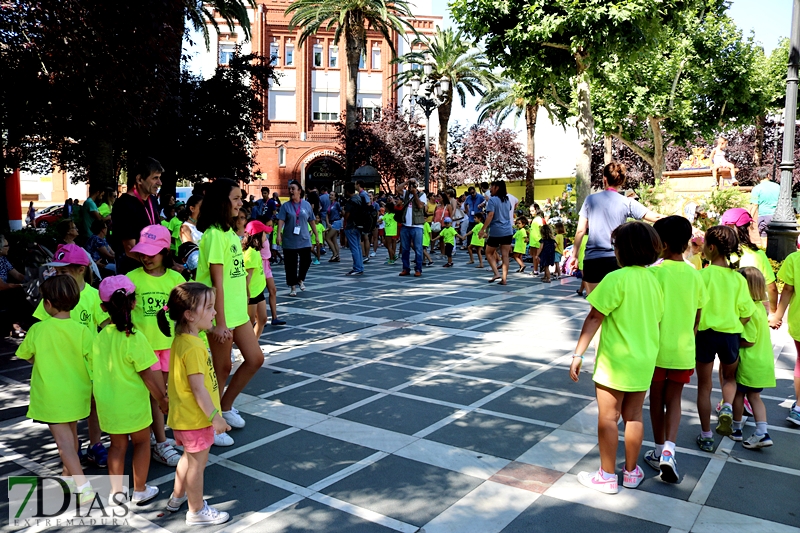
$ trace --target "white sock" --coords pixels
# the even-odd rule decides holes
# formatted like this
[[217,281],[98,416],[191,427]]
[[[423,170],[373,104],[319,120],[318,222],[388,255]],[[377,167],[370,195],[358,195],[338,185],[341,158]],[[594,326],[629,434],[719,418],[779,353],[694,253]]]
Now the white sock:
[[603,479],[607,480],[615,478],[617,476],[613,473],[608,473],[601,469],[600,470],[601,475],[603,478]]
[[665,445],[663,444],[655,444],[655,453],[657,457],[660,457],[662,453],[665,448]]
[[756,422],[756,435],[763,435],[767,433],[767,422],[765,421],[763,422]]
[[795,405],[793,408],[794,411],[800,413],[800,405]]
[[664,446],[664,451],[668,451],[671,455],[675,456],[675,443],[671,441],[665,441]]
[[91,483],[88,481],[82,485],[77,487],[76,491],[79,493],[83,492],[86,489],[91,489]]
[[742,420],[736,421],[735,419],[732,423],[732,427],[734,430],[738,430],[742,429],[743,425],[743,421]]

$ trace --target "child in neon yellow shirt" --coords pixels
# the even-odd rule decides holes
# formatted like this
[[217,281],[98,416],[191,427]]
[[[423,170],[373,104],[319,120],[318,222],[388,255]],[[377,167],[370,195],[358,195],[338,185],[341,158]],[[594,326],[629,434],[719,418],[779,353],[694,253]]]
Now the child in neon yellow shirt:
[[483,213],[477,213],[474,215],[476,223],[474,227],[466,234],[462,240],[470,239],[469,244],[467,248],[470,260],[467,264],[474,264],[474,258],[473,254],[477,253],[479,265],[474,268],[483,268],[483,250],[485,243],[485,239],[481,239],[479,235],[484,226],[485,216]]
[[173,289],[168,301],[168,305],[159,312],[159,323],[163,333],[170,335],[169,320],[175,323],[175,337],[171,348],[168,421],[174,432],[176,441],[184,446],[184,453],[176,470],[174,488],[165,509],[176,513],[188,500],[187,525],[208,525],[221,524],[230,519],[228,514],[208,506],[203,497],[203,479],[210,448],[215,443],[215,435],[226,434],[231,428],[221,414],[220,388],[212,362],[199,333],[214,328],[215,314],[215,290],[200,283],[186,283]]
[[[761,271],[755,267],[746,267],[738,270],[746,279],[751,296],[757,308],[751,319],[744,327],[740,342],[740,359],[736,374],[737,390],[733,403],[733,431],[731,438],[735,441],[741,441],[743,446],[748,449],[755,449],[772,446],[773,442],[767,432],[767,411],[760,394],[764,388],[774,388],[776,384],[773,352],[769,326],[766,312],[760,308],[766,291],[767,283]],[[748,439],[743,440],[742,432],[745,395],[749,400],[756,424],[756,430]]]
[[248,315],[253,326],[256,339],[260,338],[267,321],[266,299],[264,293],[267,286],[267,281],[264,268],[264,263],[261,253],[266,235],[266,226],[259,221],[250,221],[246,228],[247,234],[242,242],[244,253],[245,268],[247,272],[248,288]]
[[[325,228],[321,222],[321,218],[318,213],[315,217],[314,226],[318,232],[316,236],[313,230],[311,221],[308,223],[308,227],[312,245],[312,250],[314,254],[314,258],[312,262],[313,265],[317,265],[321,264],[320,262],[322,243]],[[317,237],[318,234],[319,240]]]
[[71,276],[59,275],[45,280],[40,287],[43,308],[51,319],[33,324],[16,352],[17,357],[32,364],[28,417],[46,424],[56,442],[63,466],[63,475],[73,477],[81,503],[92,501],[95,495],[88,480],[84,476],[78,453],[77,421],[87,417],[91,410],[92,385],[86,365],[86,359],[91,349],[92,336],[87,328],[71,318],[70,311],[77,306],[80,296],[78,285]]
[[618,481],[615,469],[618,440],[618,419],[621,414],[625,423],[625,445],[626,455],[623,484],[626,488],[635,488],[644,480],[644,474],[637,463],[643,435],[642,408],[645,396],[653,375],[659,348],[659,325],[664,313],[663,293],[655,277],[645,268],[658,258],[661,242],[655,230],[647,224],[637,221],[623,224],[613,231],[611,236],[617,259],[622,268],[608,275],[587,298],[592,307],[584,323],[570,369],[570,376],[573,381],[578,381],[584,353],[597,330],[602,326],[593,375],[599,412],[598,435],[601,463],[598,472],[582,472],[577,476],[580,484],[611,495],[618,492]]
[[445,245],[445,255],[447,258],[447,262],[443,267],[453,267],[452,256],[455,243],[455,239],[457,235],[457,231],[452,226],[452,219],[449,217],[445,217],[443,221],[443,228],[437,237],[433,239],[433,244],[440,239],[442,239]]
[[[779,271],[778,276],[784,283],[776,313],[771,317],[769,323],[771,328],[778,328],[781,324],[788,306],[789,310],[788,319],[788,331],[794,342],[797,354],[794,369],[794,381],[795,399],[800,398],[800,302],[795,302],[795,305],[789,306],[794,297],[796,284],[800,282],[800,252],[794,252],[786,257]],[[800,427],[800,407],[796,400],[790,408],[786,420]]]
[[706,230],[703,254],[710,262],[709,266],[700,271],[710,297],[703,310],[696,337],[696,364],[698,384],[697,405],[701,426],[701,433],[695,440],[702,451],[713,452],[714,441],[710,426],[713,363],[716,356],[720,358],[723,404],[718,417],[717,433],[724,436],[732,435],[732,404],[736,391],[736,371],[739,361],[739,339],[744,327],[756,310],[749,292],[745,279],[729,267],[729,257],[737,251],[739,243],[735,230],[726,226],[715,226]]
[[[386,264],[393,265],[397,258],[396,253],[396,249],[398,230],[398,224],[395,218],[395,205],[392,201],[388,201],[385,208],[385,213],[382,218],[384,225],[384,234],[386,247],[389,254],[389,258]],[[428,236],[428,240],[430,240],[430,236]]]
[[423,225],[423,245],[424,265],[429,266],[433,265],[433,262],[429,252],[431,240],[431,229],[430,224],[427,220]]
[[120,275],[104,278],[99,287],[103,309],[110,314],[112,323],[105,327],[95,340],[88,360],[101,428],[110,435],[111,445],[108,454],[108,472],[111,477],[110,506],[128,501],[127,487],[123,487],[121,477],[124,473],[125,460],[129,436],[133,446],[133,467],[134,489],[130,502],[141,505],[155,498],[160,490],[155,486],[146,485],[150,461],[150,429],[153,419],[149,403],[151,395],[159,407],[162,418],[169,408],[165,384],[150,368],[158,359],[143,333],[134,328],[132,321],[133,311],[136,306],[136,287],[128,277]]
[[[165,390],[169,379],[169,365],[171,338],[162,334],[157,323],[157,313],[165,304],[172,289],[185,281],[182,275],[171,269],[172,263],[169,247],[171,236],[168,229],[158,225],[151,225],[141,229],[139,242],[130,250],[138,254],[143,266],[131,271],[126,275],[134,284],[136,291],[136,304],[133,310],[132,319],[140,332],[147,341],[156,358],[150,369],[156,376]],[[180,455],[173,445],[174,441],[166,438],[164,416],[155,398],[150,399],[152,418],[152,430],[155,441],[152,451],[152,459],[162,464],[173,467],[177,465]]]
[[513,252],[513,257],[519,266],[517,273],[523,273],[525,269],[525,266],[522,260],[522,256],[526,253],[528,238],[526,234],[526,227],[528,223],[527,219],[524,217],[518,217],[515,223],[517,230],[513,236],[514,243]]
[[565,226],[561,221],[554,224],[555,232],[554,239],[556,243],[555,264],[555,278],[559,279],[561,275],[561,263],[565,248],[566,234]]
[[645,453],[645,462],[656,470],[661,471],[661,478],[668,483],[675,483],[679,480],[675,448],[681,415],[681,396],[684,385],[689,383],[695,367],[695,332],[700,320],[701,310],[707,300],[706,287],[698,271],[691,265],[685,262],[683,256],[692,235],[692,226],[686,218],[679,216],[671,216],[658,220],[653,227],[658,233],[664,246],[661,256],[663,261],[650,269],[660,284],[664,295],[665,314],[660,326],[660,335],[658,356],[650,390],[650,415],[656,448]]

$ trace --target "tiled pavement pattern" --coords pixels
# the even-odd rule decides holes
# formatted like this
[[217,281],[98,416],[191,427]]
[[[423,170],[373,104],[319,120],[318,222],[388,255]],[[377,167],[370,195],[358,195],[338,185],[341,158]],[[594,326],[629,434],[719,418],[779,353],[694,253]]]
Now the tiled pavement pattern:
[[[278,278],[280,310],[290,326],[266,329],[261,341],[270,354],[237,403],[248,427],[231,433],[237,443],[231,448],[213,448],[204,490],[211,504],[232,514],[232,522],[208,530],[276,532],[444,532],[475,533],[544,531],[697,532],[744,530],[751,532],[800,532],[800,432],[783,421],[792,398],[794,348],[783,330],[774,334],[779,386],[765,393],[774,447],[754,452],[717,436],[715,453],[701,452],[693,442],[699,430],[694,404],[695,386],[686,387],[678,449],[680,484],[668,486],[641,460],[647,479],[639,488],[608,497],[580,486],[576,473],[597,468],[596,413],[589,363],[577,385],[569,380],[567,368],[588,304],[574,293],[578,283],[573,278],[548,285],[524,275],[511,274],[508,286],[488,285],[488,272],[465,265],[466,253],[458,252],[455,268],[444,269],[440,259],[419,278],[397,276],[401,267],[384,265],[384,250],[360,278],[344,277],[350,263],[344,251],[341,263],[312,266],[307,289],[292,300]],[[0,360],[0,428],[0,475],[55,471],[59,466],[55,445],[45,427],[24,419],[29,371],[25,364],[5,354]],[[163,513],[174,475],[168,468],[153,462],[149,479],[162,489],[157,501],[140,509],[132,526],[141,531],[185,531],[184,513]],[[652,446],[647,410],[644,452]],[[622,469],[623,449],[620,445],[618,471]],[[7,500],[5,483],[0,498]]]

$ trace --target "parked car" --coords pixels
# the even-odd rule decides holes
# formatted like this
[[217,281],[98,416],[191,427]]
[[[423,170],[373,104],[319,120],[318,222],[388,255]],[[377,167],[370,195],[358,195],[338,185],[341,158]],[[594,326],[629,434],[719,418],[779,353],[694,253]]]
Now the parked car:
[[57,205],[45,208],[36,215],[35,220],[37,228],[45,228],[55,223],[64,218],[64,205]]

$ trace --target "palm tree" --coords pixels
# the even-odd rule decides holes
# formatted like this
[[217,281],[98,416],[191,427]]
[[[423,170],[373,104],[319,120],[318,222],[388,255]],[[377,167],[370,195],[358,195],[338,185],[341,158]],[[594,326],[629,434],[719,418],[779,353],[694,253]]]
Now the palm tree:
[[[440,187],[444,187],[446,183],[445,175],[447,152],[448,128],[453,100],[453,91],[457,91],[462,108],[466,106],[466,93],[484,95],[487,89],[492,87],[497,78],[490,70],[491,66],[483,51],[475,46],[473,42],[465,38],[462,31],[447,29],[443,30],[437,26],[434,36],[421,36],[412,43],[412,48],[420,45],[421,49],[405,54],[395,61],[407,64],[429,64],[432,68],[429,80],[434,82],[444,78],[450,81],[449,89],[441,96],[443,103],[438,108],[439,131],[438,138],[438,147],[442,163],[439,178]],[[398,73],[395,83],[402,86],[420,72],[414,68]]]
[[[535,156],[535,129],[539,108],[543,103],[542,99],[531,98],[525,94],[525,87],[519,83],[508,79],[502,79],[498,84],[484,94],[478,105],[480,112],[478,122],[480,123],[491,117],[499,124],[505,121],[508,117],[514,115],[514,126],[524,113],[525,118],[527,138],[527,153],[532,163]],[[534,175],[535,171],[531,163],[526,176],[526,203],[530,204],[534,202]]]
[[403,34],[407,31],[416,32],[409,20],[413,17],[410,5],[404,0],[296,0],[285,10],[285,16],[292,15],[289,25],[290,32],[299,27],[302,31],[298,39],[298,46],[303,46],[306,40],[321,30],[326,31],[334,30],[334,41],[339,43],[344,36],[345,43],[347,70],[345,131],[347,159],[347,175],[351,176],[355,169],[352,143],[357,125],[357,85],[358,71],[361,55],[366,53],[367,29],[378,31],[385,39],[394,55],[396,55],[393,39],[393,32]]
[[238,23],[248,41],[251,36],[251,29],[248,8],[257,8],[255,0],[182,0],[185,14],[195,30],[203,33],[206,49],[210,50],[210,37],[207,22],[211,24],[219,34],[219,26],[216,20],[215,12],[223,19],[230,30]]

